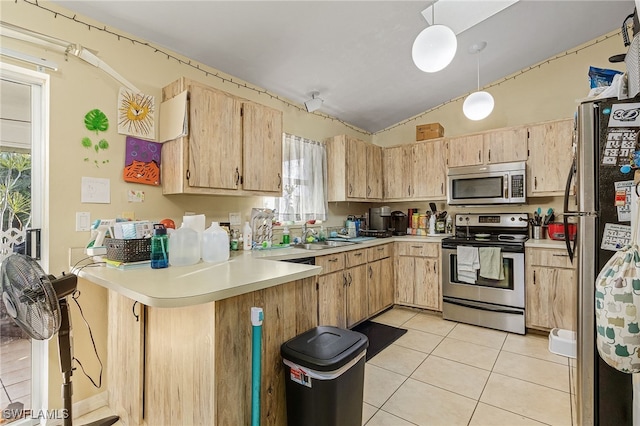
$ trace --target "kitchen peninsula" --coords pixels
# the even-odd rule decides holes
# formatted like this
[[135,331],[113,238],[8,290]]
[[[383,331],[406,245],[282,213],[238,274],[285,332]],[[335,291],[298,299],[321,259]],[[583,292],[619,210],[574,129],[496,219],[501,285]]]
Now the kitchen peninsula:
[[[281,361],[279,350],[281,343],[317,325],[316,275],[321,271],[320,267],[261,259],[259,253],[241,252],[222,264],[199,263],[195,265],[154,270],[145,268],[124,271],[105,267],[84,267],[76,272],[81,278],[109,289],[108,381],[109,405],[127,425],[233,425],[249,424],[251,416],[251,332],[250,307],[258,306],[264,309],[261,403],[262,425],[283,425],[286,413]],[[310,255],[306,250],[287,249],[288,256]]]

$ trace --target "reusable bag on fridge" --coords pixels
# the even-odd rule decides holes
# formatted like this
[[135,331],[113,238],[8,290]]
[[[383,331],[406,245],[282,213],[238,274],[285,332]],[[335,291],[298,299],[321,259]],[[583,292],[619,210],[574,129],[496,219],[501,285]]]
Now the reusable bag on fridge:
[[601,357],[609,366],[626,373],[640,373],[640,250],[637,243],[637,230],[640,217],[636,217],[633,227],[631,243],[615,253],[600,272],[595,283],[596,346]]

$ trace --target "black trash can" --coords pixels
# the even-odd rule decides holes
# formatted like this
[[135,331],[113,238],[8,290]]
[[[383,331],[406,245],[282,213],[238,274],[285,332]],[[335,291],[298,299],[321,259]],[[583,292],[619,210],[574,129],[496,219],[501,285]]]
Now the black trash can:
[[368,345],[368,338],[363,334],[349,330],[327,326],[321,326],[312,329],[282,344],[281,353],[285,367],[286,395],[288,426],[361,426],[362,420],[365,356]]

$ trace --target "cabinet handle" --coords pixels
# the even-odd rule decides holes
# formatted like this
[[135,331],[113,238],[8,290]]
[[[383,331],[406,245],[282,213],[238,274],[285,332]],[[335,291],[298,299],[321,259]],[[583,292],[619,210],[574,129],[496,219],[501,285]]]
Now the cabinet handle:
[[488,153],[488,160],[490,163],[491,159],[491,154],[490,156],[491,152],[491,151],[489,148]]
[[348,277],[348,286],[350,286],[352,282],[352,277],[350,271],[348,274],[349,279]]
[[277,174],[279,182],[277,187],[279,190],[282,186],[282,177],[280,173]]
[[357,253],[355,253],[354,256],[359,256],[357,257],[362,256],[363,253],[361,252]]
[[369,266],[369,277],[371,280],[372,276],[372,268],[373,267]]
[[187,170],[186,173],[186,179],[189,180],[190,178],[190,170]]
[[329,262],[337,262],[338,260],[338,258],[334,258],[332,259],[328,259]]
[[436,264],[435,262],[433,265],[434,269],[434,273],[437,273]]
[[352,185],[350,182],[349,187],[349,195],[351,195],[353,190]]
[[408,188],[408,194],[410,197],[411,193],[411,185],[409,185]]
[[568,254],[552,254],[553,257],[568,257]]
[[533,274],[533,283],[535,286],[536,282],[536,273],[534,269]]
[[343,286],[346,287],[347,285],[347,279],[345,274],[343,274]]
[[418,249],[422,248],[422,246],[419,246],[413,245],[410,247]]
[[371,187],[369,186],[367,186],[367,197],[369,197],[371,193]]
[[237,166],[235,172],[236,176],[236,180],[235,185],[237,186],[239,184],[240,180],[239,168]]
[[481,162],[481,152],[479,149],[478,154],[478,161]]
[[384,247],[380,247],[376,249],[379,251],[382,251],[386,249]]
[[444,183],[441,183],[441,194],[444,194]]
[[534,177],[534,189],[537,189],[537,177]]

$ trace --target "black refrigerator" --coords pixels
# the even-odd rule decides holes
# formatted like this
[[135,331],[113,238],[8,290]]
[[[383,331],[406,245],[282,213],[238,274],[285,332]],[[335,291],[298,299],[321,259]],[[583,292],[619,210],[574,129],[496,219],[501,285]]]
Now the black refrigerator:
[[[583,426],[596,425],[632,426],[632,376],[618,371],[606,364],[599,355],[595,343],[596,336],[595,315],[595,280],[600,271],[617,250],[630,240],[631,210],[630,193],[637,190],[633,182],[634,171],[625,170],[624,165],[632,165],[633,154],[637,148],[637,136],[640,124],[640,98],[621,101],[612,98],[581,103],[577,111],[575,133],[575,159],[568,178],[564,204],[564,220],[578,222],[578,235],[574,242],[566,241],[570,256],[576,255],[578,280],[576,402],[578,424]],[[575,197],[569,194],[575,187]]]

